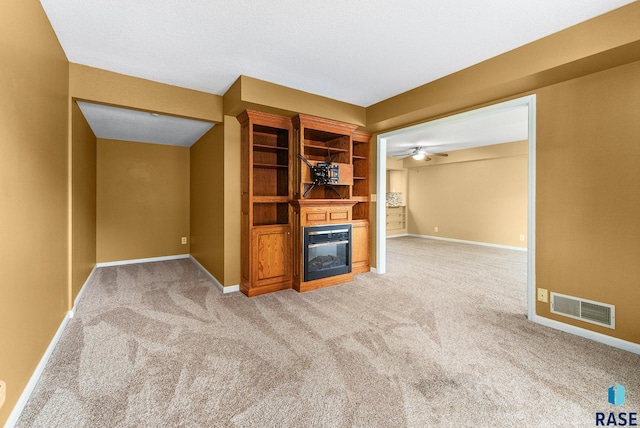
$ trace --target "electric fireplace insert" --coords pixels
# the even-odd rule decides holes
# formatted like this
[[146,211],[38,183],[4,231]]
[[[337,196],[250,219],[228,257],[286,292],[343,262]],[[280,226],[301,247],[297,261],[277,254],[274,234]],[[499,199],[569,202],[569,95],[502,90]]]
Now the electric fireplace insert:
[[339,225],[330,225],[310,227],[304,227],[304,282],[334,276],[351,272],[351,224],[341,224]]

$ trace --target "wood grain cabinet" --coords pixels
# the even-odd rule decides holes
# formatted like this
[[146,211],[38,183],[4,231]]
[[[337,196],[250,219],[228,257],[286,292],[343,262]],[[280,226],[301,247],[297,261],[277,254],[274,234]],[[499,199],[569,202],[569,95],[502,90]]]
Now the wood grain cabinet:
[[[370,134],[356,130],[356,125],[300,114],[292,118],[251,110],[247,110],[238,116],[241,127],[241,273],[240,290],[249,297],[288,288],[304,291],[350,281],[354,273],[369,272],[369,206],[370,202],[369,161],[369,146]],[[353,271],[304,282],[301,272],[303,266],[302,253],[303,228],[309,225],[352,224],[351,261]],[[339,181],[331,187],[313,184],[310,167],[297,156],[301,155],[313,165],[323,161],[339,166]]]
[[370,271],[370,229],[368,220],[357,220],[352,223],[352,238],[353,242],[352,257],[352,273],[356,274]]
[[291,209],[289,203],[292,197],[291,151],[292,123],[290,118],[251,110],[247,110],[238,116],[242,131],[241,136],[241,277],[240,290],[249,297],[291,287]]
[[276,291],[291,283],[291,236],[289,226],[276,225],[278,226],[265,226],[254,228],[252,232],[251,242],[252,246],[251,250],[252,270],[251,276],[254,280],[250,288],[263,292]]
[[386,206],[386,231],[390,234],[394,234],[401,233],[406,227],[406,206]]

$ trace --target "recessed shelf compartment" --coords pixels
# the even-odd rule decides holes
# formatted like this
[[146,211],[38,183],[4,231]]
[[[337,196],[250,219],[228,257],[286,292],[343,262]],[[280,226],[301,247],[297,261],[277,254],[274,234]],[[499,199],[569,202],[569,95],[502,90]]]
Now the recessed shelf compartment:
[[289,170],[287,166],[275,165],[254,165],[253,170],[253,196],[282,196],[287,197],[289,194]]
[[254,214],[253,217],[253,226],[258,226],[280,224],[288,224],[289,220],[289,205],[287,201],[283,203],[255,203],[253,207]]
[[367,201],[365,202],[359,202],[355,204],[353,208],[353,212],[352,216],[353,220],[369,220],[369,202]]

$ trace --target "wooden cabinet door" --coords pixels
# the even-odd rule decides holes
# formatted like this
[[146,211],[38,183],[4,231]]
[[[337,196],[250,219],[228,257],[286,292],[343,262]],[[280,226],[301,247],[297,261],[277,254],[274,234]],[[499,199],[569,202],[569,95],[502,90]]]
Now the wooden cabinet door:
[[370,270],[369,249],[369,223],[364,221],[360,222],[354,222],[352,225],[352,239],[353,243],[352,254],[352,273],[358,273],[367,272]]
[[273,226],[257,227],[252,230],[252,267],[253,279],[252,284],[258,287],[290,281],[291,275],[290,229],[288,225],[282,226]]

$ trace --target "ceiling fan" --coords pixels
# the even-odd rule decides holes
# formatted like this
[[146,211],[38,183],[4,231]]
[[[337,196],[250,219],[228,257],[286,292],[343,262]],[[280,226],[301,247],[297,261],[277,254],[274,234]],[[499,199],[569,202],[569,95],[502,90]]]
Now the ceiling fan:
[[411,156],[415,160],[421,160],[428,161],[432,159],[430,156],[437,156],[446,157],[449,155],[446,153],[433,153],[427,152],[422,146],[418,146],[410,150],[409,154],[397,155],[392,155],[392,157],[403,159]]

